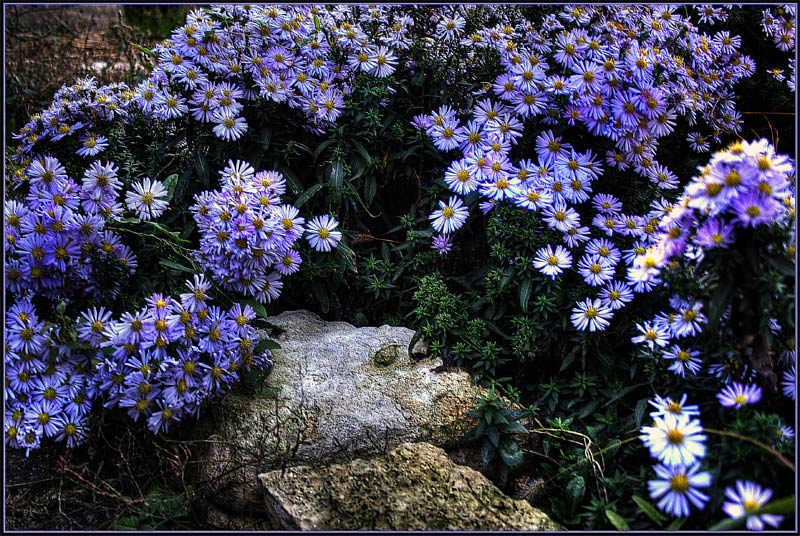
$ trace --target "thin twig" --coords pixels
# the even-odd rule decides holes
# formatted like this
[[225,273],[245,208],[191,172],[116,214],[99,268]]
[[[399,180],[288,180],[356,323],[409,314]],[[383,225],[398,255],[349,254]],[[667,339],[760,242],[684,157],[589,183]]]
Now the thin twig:
[[49,478],[35,481],[19,483],[11,484],[7,484],[6,487],[7,489],[11,488],[31,486],[42,483],[58,480],[58,478]]
[[793,112],[739,112],[743,115],[788,115],[793,116],[796,114]]
[[714,434],[736,438],[750,443],[769,452],[777,458],[794,472],[795,472],[795,466],[788,459],[775,449],[755,439],[732,432],[707,428],[703,430]]

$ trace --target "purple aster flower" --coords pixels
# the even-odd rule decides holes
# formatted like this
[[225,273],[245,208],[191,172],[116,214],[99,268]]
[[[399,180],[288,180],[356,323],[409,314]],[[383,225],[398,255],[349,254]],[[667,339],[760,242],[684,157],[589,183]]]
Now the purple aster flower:
[[701,362],[698,358],[700,351],[689,349],[683,349],[677,345],[673,345],[671,349],[662,353],[662,358],[673,361],[670,365],[668,370],[672,371],[677,375],[683,377],[687,371],[693,374],[697,374],[701,368]]
[[432,244],[431,248],[437,251],[438,255],[445,255],[450,252],[452,248],[452,244],[450,241],[450,237],[446,235],[437,235],[433,237]]
[[699,406],[695,405],[686,405],[687,396],[684,392],[678,402],[669,397],[662,397],[656,393],[654,400],[648,401],[652,406],[656,408],[656,412],[651,412],[649,416],[653,417],[660,415],[672,414],[678,416],[682,415],[693,416],[700,416]]
[[664,347],[668,344],[670,339],[668,330],[657,324],[650,322],[646,322],[643,324],[637,324],[636,326],[641,335],[632,338],[631,341],[635,344],[646,344],[651,351],[657,346]]
[[746,517],[746,529],[753,531],[763,531],[765,524],[777,528],[783,520],[783,516],[772,514],[762,514],[754,515],[750,513],[767,504],[772,496],[772,491],[768,488],[763,488],[759,485],[749,481],[736,480],[735,489],[727,487],[724,493],[729,502],[725,502],[722,507],[723,511],[732,518]]
[[649,449],[652,456],[667,466],[690,465],[701,459],[705,456],[706,449],[705,445],[706,435],[702,434],[703,429],[699,421],[688,415],[677,415],[670,413],[655,416],[653,426],[643,426],[640,438]]
[[744,227],[752,227],[771,222],[778,211],[779,205],[771,198],[766,198],[762,196],[757,192],[750,192],[735,198],[732,202],[731,207],[736,217],[736,221],[740,222]]
[[657,504],[658,508],[673,516],[680,517],[687,517],[690,513],[689,502],[701,511],[709,499],[709,496],[701,492],[696,488],[708,488],[711,483],[711,475],[707,472],[700,472],[700,463],[695,463],[688,468],[684,465],[667,466],[659,464],[654,467],[655,472],[659,479],[648,481],[648,488],[652,499],[660,499]]
[[62,409],[60,404],[54,401],[40,400],[40,401],[31,403],[25,414],[25,423],[29,425],[37,430],[47,437],[54,437],[58,432],[58,428],[56,418],[61,412]]
[[206,308],[206,301],[210,299],[207,294],[211,287],[211,283],[206,280],[204,274],[195,274],[193,277],[193,282],[186,281],[186,285],[190,292],[181,294],[179,297],[182,305],[188,310],[192,312]]
[[578,263],[578,272],[584,279],[587,284],[593,286],[599,286],[613,279],[614,275],[614,266],[604,258],[599,255],[587,253]]
[[554,279],[563,272],[563,270],[571,267],[573,259],[569,251],[559,245],[553,250],[552,246],[548,244],[547,246],[538,250],[532,264],[537,269],[542,273]]
[[338,225],[337,221],[328,215],[314,217],[308,224],[306,228],[307,238],[311,247],[318,251],[323,251],[328,252],[338,244],[342,237],[342,233],[335,230]]
[[82,341],[95,346],[100,344],[105,338],[105,334],[111,315],[111,311],[106,311],[104,307],[96,308],[81,313],[81,316],[84,320],[77,329],[78,336]]
[[226,112],[218,111],[212,115],[211,120],[215,125],[212,130],[217,137],[225,141],[234,141],[239,139],[247,131],[248,125],[245,119],[241,116],[235,117],[232,112]]
[[710,218],[701,225],[697,230],[695,241],[696,244],[709,249],[719,247],[728,247],[733,241],[733,225],[727,224],[715,218]]
[[183,412],[180,407],[162,399],[157,399],[158,411],[153,412],[148,419],[148,427],[153,433],[158,434],[169,431],[171,425],[181,420]]
[[89,134],[79,138],[82,145],[76,153],[80,156],[94,156],[105,150],[108,146],[108,141],[106,137],[93,134]]
[[733,382],[729,385],[725,386],[721,392],[716,395],[721,405],[725,407],[731,407],[738,409],[747,404],[754,404],[760,401],[762,392],[760,387],[754,384],[748,385],[744,385],[737,382]]
[[782,373],[781,386],[783,395],[792,400],[796,400],[796,389],[797,385],[796,376],[796,364],[792,363],[790,367]]
[[622,209],[622,203],[615,197],[609,194],[600,193],[595,195],[593,198],[592,204],[595,209],[605,214],[612,214],[619,213]]
[[453,192],[461,195],[465,195],[475,190],[477,186],[476,178],[473,171],[468,163],[466,159],[457,160],[450,164],[445,174],[445,181],[447,185]]
[[136,213],[137,217],[143,220],[150,220],[158,217],[169,207],[168,202],[164,199],[169,195],[164,186],[159,180],[152,180],[146,176],[141,182],[137,182],[132,185],[132,190],[127,192],[125,201],[128,208]]
[[617,280],[611,282],[599,292],[598,297],[600,298],[604,305],[615,311],[620,309],[623,307],[633,299],[633,293],[629,285],[622,281],[615,281]]
[[454,196],[449,198],[447,204],[442,200],[439,201],[440,208],[429,215],[429,220],[431,220],[433,228],[438,232],[447,235],[459,229],[465,222],[469,214],[468,209],[464,205],[460,198]]
[[602,331],[610,324],[609,320],[613,315],[613,311],[598,299],[587,298],[581,302],[577,302],[576,307],[572,308],[571,321],[574,327],[584,332],[588,327],[591,332],[598,331]]
[[272,266],[282,275],[290,275],[298,271],[302,262],[302,259],[296,251],[290,249],[283,253],[279,260]]

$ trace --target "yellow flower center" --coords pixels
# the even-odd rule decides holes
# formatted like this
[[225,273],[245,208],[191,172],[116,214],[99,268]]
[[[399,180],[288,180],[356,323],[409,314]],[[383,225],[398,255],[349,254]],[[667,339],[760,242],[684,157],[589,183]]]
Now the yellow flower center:
[[670,444],[674,445],[678,445],[683,443],[684,439],[683,433],[676,429],[669,429],[666,435],[667,440]]
[[670,482],[670,487],[674,492],[683,494],[687,492],[689,488],[689,483],[688,479],[685,475],[679,474],[671,477]]
[[730,187],[738,186],[741,182],[741,176],[735,169],[726,174],[725,179],[725,184]]

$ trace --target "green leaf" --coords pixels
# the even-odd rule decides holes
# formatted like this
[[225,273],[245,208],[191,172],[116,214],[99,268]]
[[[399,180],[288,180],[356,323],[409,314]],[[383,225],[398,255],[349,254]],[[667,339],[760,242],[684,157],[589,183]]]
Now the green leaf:
[[322,151],[333,143],[337,142],[339,140],[332,138],[323,141],[316,147],[312,154],[312,158],[315,163]]
[[775,268],[784,275],[788,277],[794,277],[795,273],[795,264],[784,258],[774,255],[766,255],[766,260]]
[[178,174],[172,174],[164,179],[163,184],[168,194],[165,201],[170,202],[174,195],[176,186],[179,178]]
[[259,142],[262,146],[262,150],[267,150],[271,142],[272,132],[271,128],[267,126],[263,128],[260,135]]
[[159,260],[159,264],[176,270],[194,274],[197,273],[194,269],[188,267],[169,260],[163,259]]
[[265,353],[268,350],[272,351],[281,348],[279,344],[273,340],[267,339],[261,339],[254,349],[254,354],[257,355]]
[[522,308],[523,312],[528,313],[528,302],[531,294],[532,286],[532,282],[531,278],[527,278],[523,280],[520,286],[519,296],[520,304]]
[[342,192],[342,188],[344,180],[344,168],[343,163],[339,158],[332,163],[329,178],[329,186],[331,195],[334,201],[337,203],[341,200]]
[[641,384],[636,384],[614,392],[615,394],[601,407],[606,407],[616,401],[623,397],[632,391],[638,388],[649,384],[647,383],[639,383]]
[[585,481],[582,476],[576,475],[570,481],[566,487],[566,493],[571,501],[572,511],[574,511],[582,500],[585,494]]
[[526,427],[518,422],[514,421],[506,425],[504,431],[506,433],[521,433],[525,434],[529,433]]
[[414,333],[408,346],[408,355],[413,357],[413,353],[412,351],[415,345],[423,336],[423,332],[421,330]]
[[245,299],[240,301],[242,305],[249,305],[256,313],[260,318],[264,319],[268,319],[268,314],[264,305],[257,301],[252,299]]
[[635,426],[637,429],[641,426],[644,413],[647,408],[648,404],[648,399],[641,399],[636,405],[634,414]]
[[573,363],[577,355],[579,349],[577,346],[571,350],[564,359],[560,367],[559,372],[564,371],[569,365]]
[[646,515],[660,527],[668,518],[659,512],[654,505],[645,499],[637,495],[633,495],[632,498],[642,512]]
[[486,430],[487,437],[493,446],[498,447],[499,445],[500,437],[499,430],[495,426],[491,426]]
[[481,458],[484,468],[488,467],[489,463],[495,458],[495,453],[496,451],[488,440],[484,440],[482,444],[481,453]]
[[130,42],[131,45],[147,55],[152,57],[158,59],[158,54],[157,54],[153,51],[145,47],[133,42]]
[[498,450],[503,461],[511,470],[515,469],[522,465],[524,458],[522,450],[516,442],[509,438],[505,438],[502,442]]
[[336,247],[337,256],[339,256],[347,266],[349,270],[355,273],[358,273],[356,258],[355,252],[350,248],[342,241]]
[[294,172],[287,166],[283,166],[281,170],[280,170],[286,179],[287,185],[294,195],[300,194],[303,190],[303,188],[296,176]]
[[158,223],[153,221],[147,221],[143,223],[145,223],[151,227],[168,236],[180,243],[187,243],[188,241],[184,239],[175,231],[171,231],[165,227]]
[[666,530],[671,531],[676,531],[680,529],[684,524],[687,518],[677,518],[674,520],[668,525]]
[[328,313],[330,306],[330,298],[328,292],[327,286],[320,281],[316,280],[312,282],[312,288],[314,292],[314,296],[319,303],[321,309],[323,313]]
[[605,509],[605,515],[616,529],[622,531],[627,531],[631,529],[628,524],[623,517],[614,511],[610,509]]
[[315,14],[313,18],[314,22],[315,30],[316,32],[320,32],[321,30],[321,23],[319,17],[316,15]]
[[364,146],[359,143],[353,143],[353,145],[364,160],[365,165],[369,166],[372,160],[372,158],[368,151],[364,147]]
[[714,332],[718,325],[721,317],[732,301],[736,291],[736,286],[731,282],[720,283],[710,301],[708,312],[708,323],[705,329],[708,332]]
[[355,319],[354,317],[356,327],[362,327],[367,326],[369,324],[367,317],[360,311],[355,314]]
[[366,205],[370,205],[372,202],[377,192],[377,181],[374,175],[370,175],[368,179],[364,183],[364,201]]
[[195,167],[197,171],[198,177],[200,181],[204,186],[208,187],[210,184],[210,169],[207,161],[205,156],[201,152],[197,152],[195,155]]
[[322,184],[318,183],[313,185],[303,192],[297,199],[294,203],[294,207],[298,208],[304,204],[320,190],[323,186]]

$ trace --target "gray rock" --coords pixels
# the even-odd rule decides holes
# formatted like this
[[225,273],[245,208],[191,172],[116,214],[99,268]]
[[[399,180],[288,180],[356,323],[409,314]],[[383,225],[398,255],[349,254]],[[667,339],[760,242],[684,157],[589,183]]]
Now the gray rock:
[[270,318],[270,322],[282,332],[274,337],[283,347],[274,352],[274,367],[267,381],[267,390],[259,396],[228,395],[208,417],[196,437],[200,440],[195,480],[210,490],[209,499],[229,510],[254,513],[263,510],[263,493],[258,484],[257,474],[283,467],[335,463],[383,453],[404,442],[426,441],[441,446],[452,445],[474,422],[465,415],[479,393],[466,372],[432,372],[442,360],[427,358],[412,360],[406,351],[414,333],[406,328],[385,326],[358,328],[344,322],[326,322],[308,311],[294,311]]
[[540,531],[565,529],[523,500],[510,499],[479,472],[452,462],[443,450],[427,443],[406,443],[384,456],[321,467],[298,466],[258,475],[265,489],[266,508],[271,529],[282,530],[517,530]]

